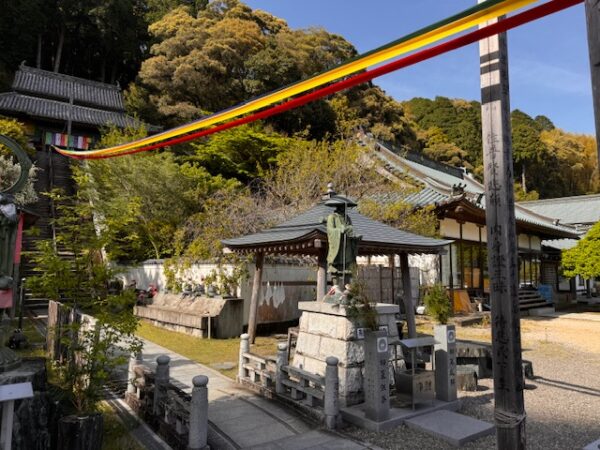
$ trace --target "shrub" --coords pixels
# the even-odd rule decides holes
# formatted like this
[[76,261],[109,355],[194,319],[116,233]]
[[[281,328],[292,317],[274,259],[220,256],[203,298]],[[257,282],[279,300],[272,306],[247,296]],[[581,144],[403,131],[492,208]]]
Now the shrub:
[[451,314],[450,300],[444,287],[440,284],[436,284],[428,288],[424,298],[424,302],[427,309],[427,313],[437,322],[441,324],[446,324]]

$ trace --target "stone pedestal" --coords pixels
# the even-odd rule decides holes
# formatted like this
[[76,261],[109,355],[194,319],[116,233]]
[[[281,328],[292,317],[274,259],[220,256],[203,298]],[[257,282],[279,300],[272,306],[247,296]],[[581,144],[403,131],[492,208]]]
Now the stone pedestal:
[[[361,324],[349,318],[345,308],[341,306],[319,302],[301,302],[297,305],[302,313],[300,320],[299,333],[293,361],[293,366],[301,368],[309,372],[325,375],[327,357],[333,356],[339,359],[339,387],[340,403],[342,407],[354,405],[364,401],[363,381],[364,377],[364,330]],[[377,304],[376,309],[379,316],[379,324],[387,330],[389,338],[397,338],[398,334],[395,315],[399,312],[399,306],[390,304]]]
[[442,325],[438,324],[434,326],[434,338],[437,343],[434,348],[435,354],[435,389],[437,399],[442,401],[451,402],[457,400],[457,388],[456,381],[457,363],[456,340],[456,333],[454,325]]

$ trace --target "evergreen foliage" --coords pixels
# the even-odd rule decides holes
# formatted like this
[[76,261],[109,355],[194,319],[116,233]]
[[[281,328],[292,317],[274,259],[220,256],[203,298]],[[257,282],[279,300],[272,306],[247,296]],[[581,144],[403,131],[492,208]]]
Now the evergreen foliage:
[[584,279],[600,278],[600,221],[590,229],[584,238],[580,240],[574,248],[563,251],[562,256],[563,275],[570,278],[578,275]]
[[434,318],[435,321],[440,324],[445,324],[447,323],[452,311],[449,297],[444,286],[438,283],[432,286],[427,289],[423,298],[427,314]]
[[103,258],[103,248],[106,242],[104,234],[95,231],[92,206],[85,199],[66,197],[59,192],[48,193],[59,213],[53,224],[57,232],[55,247],[52,241],[38,241],[36,251],[30,256],[38,275],[28,278],[27,285],[37,296],[61,302],[65,307],[81,311],[94,317],[96,322],[84,321],[61,327],[61,330],[50,330],[67,350],[67,360],[58,366],[61,381],[76,411],[80,414],[94,411],[102,397],[104,387],[114,369],[126,363],[130,354],[141,350],[141,341],[134,336],[138,321],[132,312],[136,296],[130,291],[118,293],[111,290],[111,283],[116,274],[114,270]]

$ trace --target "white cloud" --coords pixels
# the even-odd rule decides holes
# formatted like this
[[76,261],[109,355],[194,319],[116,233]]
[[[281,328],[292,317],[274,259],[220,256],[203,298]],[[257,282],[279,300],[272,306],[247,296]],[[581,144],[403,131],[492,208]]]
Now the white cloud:
[[589,71],[585,73],[535,60],[514,59],[509,61],[510,77],[510,83],[514,85],[522,85],[526,87],[533,87],[544,90],[549,90],[548,94],[559,93],[574,94],[587,96],[591,95],[591,85]]

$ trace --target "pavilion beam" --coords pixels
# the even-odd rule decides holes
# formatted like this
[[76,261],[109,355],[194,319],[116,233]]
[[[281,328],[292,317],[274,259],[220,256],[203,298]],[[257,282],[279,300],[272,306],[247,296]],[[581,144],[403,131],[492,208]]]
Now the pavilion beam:
[[598,159],[600,162],[600,0],[585,0],[585,7],[588,38],[588,43],[590,62],[592,89],[592,93],[594,109],[596,134],[596,140],[598,152]]
[[417,337],[414,304],[413,305],[410,274],[410,270],[408,262],[408,254],[404,252],[399,254],[401,267],[402,277],[403,299],[405,311],[409,338],[413,338]]
[[396,303],[395,288],[395,255],[393,254],[389,256],[390,277],[391,291],[390,301],[391,305]]
[[264,260],[264,253],[258,251],[255,255],[255,270],[254,274],[251,298],[248,325],[249,340],[252,345],[255,342],[258,316],[258,296],[259,298],[262,283],[262,279]]
[[327,292],[327,254],[324,248],[319,251],[317,258],[318,263],[317,276],[317,284],[316,301],[322,301],[325,296]]
[[[518,295],[518,262],[515,211],[509,94],[508,57],[506,33],[501,33],[479,41],[482,109],[482,133],[489,275],[490,279],[490,294],[492,309],[492,337],[496,432],[498,449],[524,450],[526,446],[524,397],[523,392],[524,387]],[[497,22],[500,18],[488,22],[482,26]],[[477,0],[481,3],[486,0]]]

